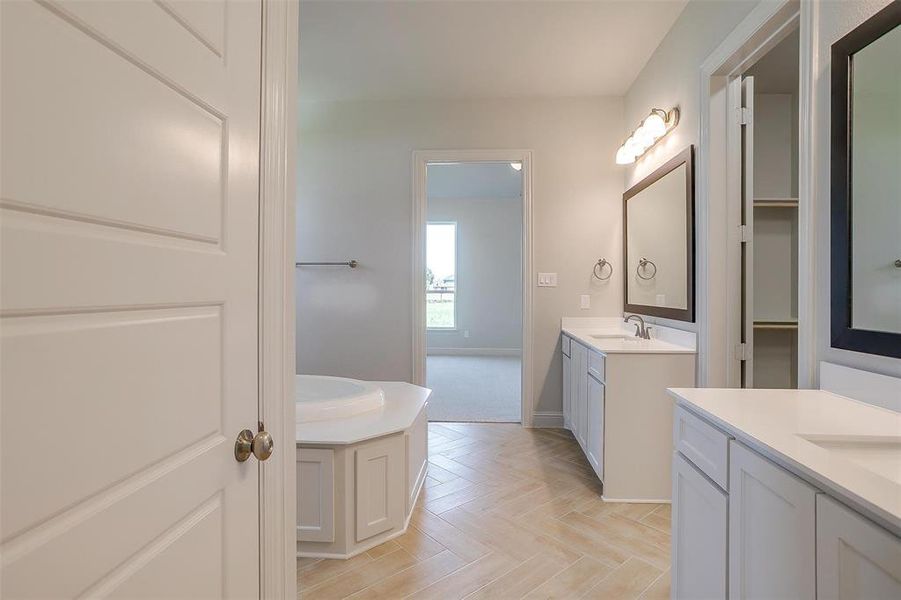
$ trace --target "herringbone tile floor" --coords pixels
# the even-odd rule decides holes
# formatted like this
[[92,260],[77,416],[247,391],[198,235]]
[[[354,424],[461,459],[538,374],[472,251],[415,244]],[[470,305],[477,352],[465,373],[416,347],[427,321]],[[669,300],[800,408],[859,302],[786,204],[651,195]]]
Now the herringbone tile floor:
[[406,534],[348,560],[299,559],[298,564],[299,599],[306,600],[329,599],[482,599],[669,598],[670,510],[668,505],[604,503],[600,498],[600,486],[572,435],[565,430],[523,429],[517,424],[442,423],[429,425],[430,462],[429,475]]

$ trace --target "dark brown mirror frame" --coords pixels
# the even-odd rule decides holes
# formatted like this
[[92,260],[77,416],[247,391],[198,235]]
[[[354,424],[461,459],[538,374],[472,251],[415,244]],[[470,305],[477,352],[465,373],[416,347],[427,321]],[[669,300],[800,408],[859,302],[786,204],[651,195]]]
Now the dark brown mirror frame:
[[894,1],[832,45],[831,56],[831,293],[831,347],[901,359],[901,334],[888,332],[854,329],[852,325],[852,251],[851,228],[852,223],[851,122],[852,62],[854,54],[901,24],[901,2]]
[[[624,311],[639,314],[689,322],[695,322],[695,244],[694,205],[693,146],[689,146],[623,194],[623,236],[624,292]],[[686,189],[685,193],[687,266],[686,281],[687,300],[685,309],[680,309],[656,306],[633,304],[629,303],[629,282],[631,278],[628,267],[628,200],[683,164],[686,164]]]

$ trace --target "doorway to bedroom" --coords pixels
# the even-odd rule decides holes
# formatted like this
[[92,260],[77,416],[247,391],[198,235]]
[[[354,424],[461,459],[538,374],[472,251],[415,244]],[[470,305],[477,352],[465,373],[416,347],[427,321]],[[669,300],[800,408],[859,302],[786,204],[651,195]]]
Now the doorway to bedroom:
[[437,162],[427,164],[425,226],[425,382],[433,390],[429,407],[429,420],[434,421],[477,422],[520,422],[522,417],[523,281],[522,272],[523,190],[522,161],[507,162]]

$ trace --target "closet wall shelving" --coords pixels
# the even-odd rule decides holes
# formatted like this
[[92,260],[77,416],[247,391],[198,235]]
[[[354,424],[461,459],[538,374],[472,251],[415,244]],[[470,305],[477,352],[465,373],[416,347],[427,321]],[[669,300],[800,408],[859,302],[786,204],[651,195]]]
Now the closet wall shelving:
[[[797,294],[798,284],[798,185],[797,164],[798,150],[797,97],[796,93],[756,93],[754,99],[754,123],[753,280],[753,338],[753,388],[797,388],[797,351],[798,329]],[[767,89],[764,73],[754,76],[759,89]]]

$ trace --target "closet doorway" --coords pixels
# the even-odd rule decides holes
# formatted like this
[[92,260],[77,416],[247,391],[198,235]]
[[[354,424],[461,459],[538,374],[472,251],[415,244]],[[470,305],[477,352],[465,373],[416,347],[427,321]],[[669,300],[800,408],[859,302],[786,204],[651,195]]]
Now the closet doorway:
[[733,96],[741,102],[738,113],[741,129],[742,178],[740,242],[741,246],[741,343],[739,347],[742,388],[798,388],[799,187],[799,31],[795,29],[734,81]]

